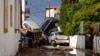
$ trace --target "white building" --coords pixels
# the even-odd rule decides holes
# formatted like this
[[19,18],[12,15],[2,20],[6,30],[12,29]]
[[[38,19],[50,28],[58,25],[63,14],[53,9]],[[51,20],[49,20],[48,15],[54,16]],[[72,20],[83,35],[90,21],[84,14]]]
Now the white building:
[[29,5],[27,3],[29,2],[26,0],[22,0],[22,23],[26,20],[30,20],[30,9],[26,7]]
[[21,2],[22,6],[22,9],[21,7],[22,13],[22,24],[25,20],[25,7],[26,3],[25,5],[25,0],[22,0],[22,4]]
[[47,6],[46,9],[46,17],[52,17],[59,18],[60,8],[60,6]]
[[[60,11],[60,6],[47,6],[46,9],[46,18],[52,17],[56,19],[59,19]],[[56,25],[58,30],[61,31],[60,26],[59,27],[57,22],[55,25]]]
[[[39,28],[39,27],[35,22],[30,19],[30,10],[28,6],[28,0],[22,0],[22,28],[25,28],[26,30],[26,24],[30,26],[31,27],[33,28],[31,29],[35,28]],[[25,25],[24,26],[24,24],[25,24]],[[34,28],[34,26],[35,26],[35,27]]]
[[20,26],[21,24],[21,0],[0,0],[0,56],[14,56],[18,50],[19,41],[20,37],[20,35],[19,31],[16,30],[18,29],[22,26]]

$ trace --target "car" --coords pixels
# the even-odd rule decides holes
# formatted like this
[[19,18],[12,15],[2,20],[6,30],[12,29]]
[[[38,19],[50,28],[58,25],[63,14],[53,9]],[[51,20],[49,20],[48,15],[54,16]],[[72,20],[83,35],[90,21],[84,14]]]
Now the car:
[[48,42],[52,45],[63,44],[67,44],[68,46],[69,42],[69,37],[65,35],[61,32],[57,31],[53,32],[52,31],[48,37]]
[[40,29],[39,25],[33,21],[31,20],[26,20],[22,23],[22,27],[25,29],[30,28],[34,30],[35,29]]

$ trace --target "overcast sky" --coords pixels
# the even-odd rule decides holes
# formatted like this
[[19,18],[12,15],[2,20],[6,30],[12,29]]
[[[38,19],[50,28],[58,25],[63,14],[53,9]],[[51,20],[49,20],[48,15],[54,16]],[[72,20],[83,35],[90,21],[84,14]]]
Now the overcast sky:
[[[45,14],[46,10],[45,9],[47,5],[48,7],[48,0],[27,0],[28,2],[28,6],[26,6],[30,8],[30,18],[37,23],[41,22],[45,17]],[[51,0],[51,3],[49,4],[54,5],[60,5],[61,4],[61,0]]]

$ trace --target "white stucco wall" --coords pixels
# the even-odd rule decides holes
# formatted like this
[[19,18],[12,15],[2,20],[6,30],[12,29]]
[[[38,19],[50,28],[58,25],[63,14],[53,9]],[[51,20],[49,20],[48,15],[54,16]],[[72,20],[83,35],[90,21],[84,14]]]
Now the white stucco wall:
[[[20,33],[18,32],[18,33],[15,33],[14,30],[15,30],[15,27],[14,26],[15,24],[14,24],[14,21],[15,21],[15,15],[14,14],[16,13],[14,12],[15,11],[14,6],[15,5],[14,0],[8,0],[8,33],[4,33],[3,29],[4,30],[4,4],[3,3],[4,3],[4,0],[0,0],[0,16],[1,18],[0,18],[0,56],[14,56],[16,53],[18,49],[18,44],[20,43],[18,41],[20,39]],[[12,20],[13,20],[13,26],[12,27],[10,26],[10,4],[12,4],[13,5],[13,15],[12,15],[13,17],[12,17]],[[17,12],[21,12],[19,10],[16,10]],[[16,17],[19,17],[19,15],[16,15]],[[18,3],[18,0],[17,0],[17,3]],[[17,20],[18,18],[16,18]],[[19,18],[19,19],[21,19]],[[17,22],[18,23],[18,21]],[[16,28],[17,28],[17,27]]]
[[25,0],[22,0],[22,24],[24,22],[25,18]]
[[70,46],[75,47],[73,48],[78,48],[85,49],[85,36],[83,35],[73,35],[75,36],[70,36]]
[[99,53],[100,55],[100,36],[94,36],[93,44],[93,48],[95,53]]
[[4,40],[5,38],[4,39],[3,28],[3,18],[4,20],[3,15],[3,9],[4,11],[3,7],[4,5],[3,4],[3,0],[0,0],[0,56],[4,56],[5,54],[4,55],[5,50],[4,46],[5,47],[4,43],[5,44]]
[[[54,13],[55,13],[54,9],[50,9],[50,17],[54,17]],[[46,10],[46,17],[49,17],[49,10]]]

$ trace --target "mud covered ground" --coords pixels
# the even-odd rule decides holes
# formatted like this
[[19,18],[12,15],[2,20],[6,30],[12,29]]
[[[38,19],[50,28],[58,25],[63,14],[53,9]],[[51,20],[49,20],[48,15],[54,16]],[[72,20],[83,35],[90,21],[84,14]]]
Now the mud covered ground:
[[[99,54],[96,54],[89,50],[82,50],[74,49],[67,52],[68,51],[62,50],[56,50],[58,49],[54,50],[49,49],[51,50],[47,49],[46,49],[39,47],[34,47],[32,48],[26,48],[19,51],[16,56],[100,56]],[[65,45],[65,47],[66,47],[66,46]]]

